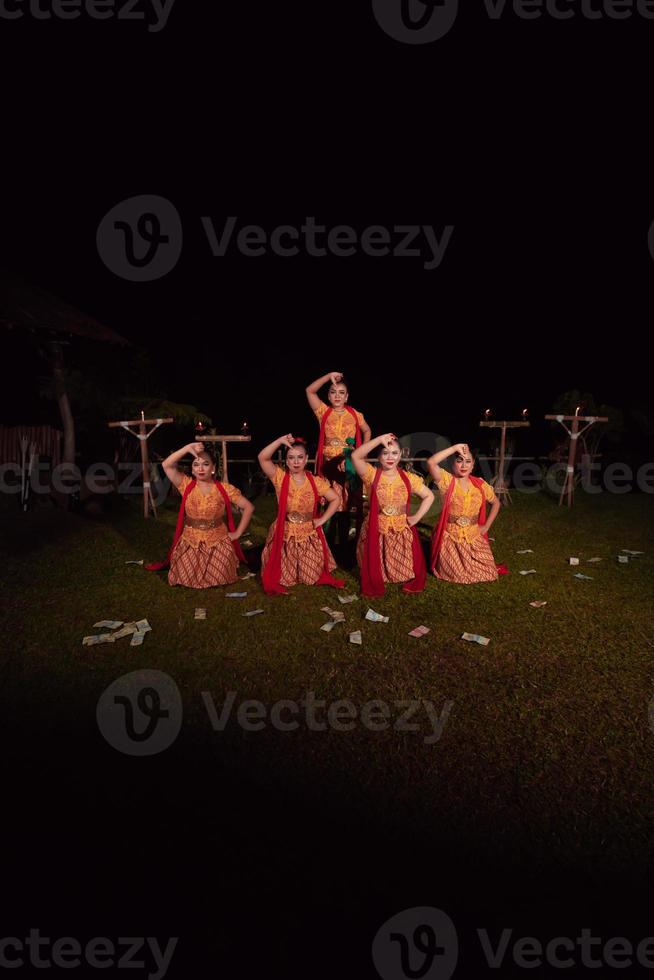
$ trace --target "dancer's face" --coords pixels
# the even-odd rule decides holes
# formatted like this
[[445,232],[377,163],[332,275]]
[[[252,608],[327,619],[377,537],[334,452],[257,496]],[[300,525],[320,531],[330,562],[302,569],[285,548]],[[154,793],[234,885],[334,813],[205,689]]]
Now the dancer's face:
[[453,472],[456,477],[460,478],[464,478],[470,475],[474,468],[474,458],[470,455],[463,456],[457,455],[453,463]]
[[307,455],[305,449],[302,447],[291,447],[286,454],[286,463],[289,471],[293,474],[300,474],[305,468],[307,460]]
[[192,475],[196,480],[205,482],[213,480],[215,476],[213,463],[207,455],[200,453],[197,458],[193,460],[192,467]]
[[401,457],[401,450],[399,444],[394,442],[388,447],[383,447],[378,457],[381,468],[385,471],[389,471],[397,468],[399,462]]
[[340,409],[344,407],[348,399],[348,389],[343,383],[330,386],[328,393],[328,399],[333,408]]

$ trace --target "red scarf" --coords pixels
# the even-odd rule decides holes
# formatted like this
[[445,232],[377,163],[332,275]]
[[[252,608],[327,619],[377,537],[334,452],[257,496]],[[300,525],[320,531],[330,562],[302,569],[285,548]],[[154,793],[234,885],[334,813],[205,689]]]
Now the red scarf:
[[[291,475],[288,470],[283,479],[280,491],[276,528],[271,545],[269,558],[262,575],[262,582],[265,593],[271,595],[286,595],[289,591],[280,584],[282,552],[284,540],[284,532]],[[329,572],[329,552],[322,527],[316,530],[322,547],[323,557],[323,567],[320,577],[315,584],[320,585],[328,585],[338,588],[344,587],[344,580],[335,579]],[[314,494],[314,501],[313,518],[317,516],[320,496],[313,475],[305,470]]]
[[[316,465],[315,470],[317,475],[323,476],[323,456],[327,421],[334,409],[330,406],[321,417],[319,441],[316,456]],[[361,437],[360,426],[357,413],[354,409],[347,405],[344,408],[351,414],[354,419],[356,428],[355,433],[355,449],[361,445]]]
[[[457,478],[453,476],[444,498],[439,521],[433,532],[431,546],[431,570],[439,578],[436,568],[442,544],[443,537],[448,520],[453,492]],[[470,476],[468,478],[474,487],[480,491],[482,500],[478,518],[478,524],[482,527],[486,524],[486,500],[483,489],[483,481],[480,477]],[[508,574],[508,568],[503,564],[496,564],[498,574]],[[488,535],[484,532],[484,536],[488,541]]]
[[[192,479],[186,487],[183,494],[178,514],[177,522],[172,545],[164,561],[144,566],[147,570],[158,571],[169,567],[172,554],[183,532],[186,501],[189,495],[196,486],[196,480]],[[229,531],[233,532],[235,528],[230,500],[226,491],[220,481],[214,481],[223,498]],[[232,541],[233,548],[240,562],[247,563],[238,541]]]
[[[368,534],[365,544],[361,569],[362,593],[367,596],[383,596],[385,591],[382,568],[379,540],[379,505],[377,490],[382,471],[378,468],[371,486]],[[415,593],[424,591],[426,580],[426,568],[417,528],[411,526],[414,578],[403,585],[402,592]],[[407,513],[409,508],[411,495],[411,484],[403,470],[397,469],[407,489]]]

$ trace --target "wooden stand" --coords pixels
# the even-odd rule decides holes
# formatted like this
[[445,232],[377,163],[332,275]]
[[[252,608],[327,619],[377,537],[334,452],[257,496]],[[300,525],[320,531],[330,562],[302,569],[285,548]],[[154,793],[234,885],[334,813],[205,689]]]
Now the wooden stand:
[[[545,419],[559,422],[569,435],[569,450],[565,478],[558,505],[562,506],[564,495],[567,499],[567,506],[572,507],[574,496],[574,476],[578,439],[590,426],[597,422],[607,422],[609,417],[583,417],[576,415],[571,416],[557,415],[546,415]],[[581,422],[587,423],[582,429],[578,429]],[[569,421],[573,424],[569,427],[564,423]]]
[[211,436],[196,434],[196,441],[206,443],[221,443],[222,467],[222,482],[228,482],[228,467],[227,444],[231,442],[245,443],[251,441],[251,436],[237,435],[228,436],[226,435],[213,435]]
[[[173,423],[173,418],[157,419],[146,419],[142,418],[138,420],[118,421],[108,423],[109,428],[121,427],[137,438],[140,443],[143,474],[143,488],[144,518],[148,519],[150,506],[156,518],[156,510],[149,477],[149,462],[147,444],[147,439],[160,425]],[[130,426],[138,426],[138,431],[134,431]],[[154,426],[148,431],[146,426]]]
[[500,453],[496,460],[497,463],[496,472],[491,482],[498,498],[502,504],[507,505],[512,503],[505,475],[506,441],[506,433],[507,429],[521,428],[530,426],[529,421],[521,420],[519,421],[484,421],[480,422],[480,427],[489,428],[497,428],[501,429]]

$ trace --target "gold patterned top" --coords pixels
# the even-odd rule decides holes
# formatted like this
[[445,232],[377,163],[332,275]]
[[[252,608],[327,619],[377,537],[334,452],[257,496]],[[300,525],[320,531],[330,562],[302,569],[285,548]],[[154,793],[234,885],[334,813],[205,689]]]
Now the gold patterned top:
[[[408,527],[406,510],[407,504],[407,496],[406,487],[399,472],[395,471],[394,476],[390,479],[382,474],[377,487],[377,497],[379,505],[379,531],[384,534],[390,531],[400,531]],[[363,480],[365,494],[369,499],[372,485],[377,473],[377,469],[368,463]],[[424,480],[415,473],[404,471],[409,480],[412,494],[418,493],[425,485]],[[401,511],[397,514],[385,514],[383,509]]]
[[[212,482],[210,491],[206,493],[197,486],[192,490],[186,500],[185,509],[185,517],[195,520],[218,522],[216,527],[204,530],[196,527],[185,526],[182,535],[183,539],[193,547],[197,547],[202,543],[209,547],[213,547],[229,534],[229,530],[226,521],[224,500],[217,487]],[[227,483],[222,483],[232,505],[241,495],[241,491],[236,487]],[[190,476],[182,475],[181,483],[177,489],[182,495],[191,480]]]
[[[356,428],[355,421],[350,412],[346,409],[341,412],[332,411],[326,423],[325,429],[324,458],[329,460],[342,454],[346,438],[356,438]],[[314,413],[320,423],[330,406],[321,401]],[[355,410],[360,427],[366,424],[363,414]]]
[[[285,523],[285,539],[292,537],[303,539],[315,532],[311,516],[304,520],[288,519],[289,515],[313,515],[315,499],[312,487],[305,473],[303,483],[299,484],[290,476],[287,504],[287,519]],[[282,484],[287,471],[283,467],[276,466],[272,482],[279,502]],[[319,476],[313,476],[319,496],[324,496],[330,489],[330,485],[327,480]]]
[[[496,498],[494,490],[486,481],[482,481],[482,489],[480,490],[470,484],[467,490],[464,490],[461,484],[461,480],[457,478],[450,504],[450,517],[459,517],[478,518],[482,502],[482,491],[487,502],[492,503]],[[460,541],[464,540],[470,542],[476,538],[480,532],[478,524],[473,524],[463,527],[453,523],[448,523],[445,529],[446,533]],[[455,476],[445,470],[441,470],[441,477],[436,485],[442,500]]]

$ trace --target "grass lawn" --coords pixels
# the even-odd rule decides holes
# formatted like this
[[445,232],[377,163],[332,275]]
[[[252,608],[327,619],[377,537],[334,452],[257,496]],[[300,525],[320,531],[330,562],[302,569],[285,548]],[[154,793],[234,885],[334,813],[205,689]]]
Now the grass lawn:
[[[71,909],[90,873],[83,855],[101,848],[107,895],[117,894],[112,868],[148,868],[150,889],[176,882],[170,924],[232,963],[237,937],[246,936],[242,909],[268,923],[271,958],[289,967],[298,949],[325,941],[320,922],[333,921],[364,949],[384,917],[412,904],[454,906],[509,926],[528,908],[563,910],[572,899],[600,915],[620,915],[622,889],[649,888],[654,838],[654,736],[648,717],[654,666],[652,611],[654,499],[646,495],[580,497],[571,512],[542,494],[516,495],[494,525],[494,555],[511,569],[499,582],[465,587],[429,580],[424,594],[407,597],[391,586],[383,599],[340,606],[333,589],[297,587],[289,597],[267,598],[255,578],[239,583],[247,599],[227,599],[234,587],[197,592],[168,586],[165,578],[125,561],[160,558],[168,549],[176,514],[175,501],[146,523],[136,502],[119,501],[110,519],[99,522],[44,509],[23,516],[16,510],[3,512],[2,593],[5,647],[2,674],[2,713],[13,734],[4,754],[5,779],[15,787],[14,832],[23,843],[33,829],[44,871],[38,894],[53,900],[52,875],[67,878],[57,906]],[[452,702],[440,740],[424,744],[433,730],[423,709],[416,713],[417,732],[354,730],[243,731],[233,717],[223,733],[213,732],[200,692],[210,692],[218,709],[230,690],[241,700],[301,700],[310,691],[328,703],[347,698],[359,708],[372,699],[394,703],[427,698],[439,713]],[[181,689],[185,717],[179,738],[166,752],[142,760],[122,756],[104,742],[94,721],[98,697],[115,678],[143,667],[167,672]],[[131,648],[128,637],[111,645],[82,647],[82,638],[99,619],[135,620],[145,617],[153,627],[142,646]],[[197,877],[207,873],[230,898],[216,920],[198,898]],[[274,511],[272,497],[259,498],[250,538],[261,544]],[[137,927],[143,881],[139,870],[120,928]],[[322,633],[323,605],[344,610],[346,624]],[[20,892],[20,860],[15,856],[16,909],[32,909],[33,891]],[[486,648],[459,639],[464,630],[492,638]],[[646,552],[623,566],[616,557],[622,547]],[[363,619],[369,606],[391,619],[382,625]],[[347,572],[345,594],[358,592],[358,576]],[[420,640],[406,634],[421,623],[432,631]],[[73,855],[67,877],[58,841]],[[347,633],[361,628],[363,645],[349,644]],[[99,899],[89,889],[89,929]],[[207,607],[207,621],[194,621],[195,606]],[[264,614],[247,619],[241,614],[257,607]],[[534,567],[538,574],[522,577],[518,570]]]

